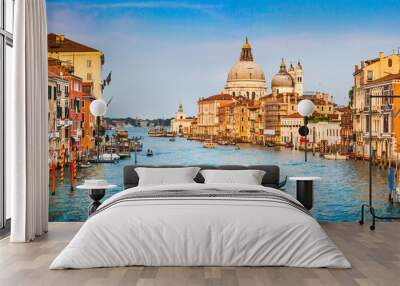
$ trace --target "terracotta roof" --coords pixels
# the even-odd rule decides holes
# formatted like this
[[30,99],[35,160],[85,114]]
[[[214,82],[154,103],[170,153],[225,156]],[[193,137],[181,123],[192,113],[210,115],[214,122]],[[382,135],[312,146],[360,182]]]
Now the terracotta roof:
[[398,74],[390,74],[379,79],[372,81],[371,81],[366,84],[372,84],[384,82],[394,80],[400,80],[400,73],[396,73]]
[[64,37],[64,39],[65,40],[57,41],[57,38],[62,37],[64,36],[61,35],[57,35],[53,33],[49,33],[51,34],[48,34],[48,51],[51,52],[101,52],[98,50],[90,47],[71,40],[67,38]]
[[53,72],[49,71],[48,72],[48,77],[50,78],[54,78],[61,79],[61,77],[57,74]]
[[283,117],[284,118],[303,118],[303,116],[298,113],[293,113],[295,114],[291,114]]
[[224,94],[223,93],[215,95],[214,95],[207,98],[206,98],[199,100],[200,102],[204,101],[208,101],[223,100],[231,100],[234,98],[230,95],[228,94]]
[[260,101],[255,101],[251,102],[251,106],[250,104],[248,108],[251,109],[256,109],[260,108]]
[[223,108],[232,106],[234,103],[235,102],[225,102],[220,104],[219,108]]
[[351,112],[351,108],[347,106],[339,106],[334,109],[341,112]]

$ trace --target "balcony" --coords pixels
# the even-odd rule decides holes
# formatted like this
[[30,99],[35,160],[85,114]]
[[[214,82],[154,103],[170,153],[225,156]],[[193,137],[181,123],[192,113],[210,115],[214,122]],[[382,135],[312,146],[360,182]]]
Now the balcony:
[[65,120],[59,119],[58,118],[56,122],[57,126],[65,126]]
[[76,131],[77,138],[78,137],[82,137],[82,129],[80,128],[79,127]]

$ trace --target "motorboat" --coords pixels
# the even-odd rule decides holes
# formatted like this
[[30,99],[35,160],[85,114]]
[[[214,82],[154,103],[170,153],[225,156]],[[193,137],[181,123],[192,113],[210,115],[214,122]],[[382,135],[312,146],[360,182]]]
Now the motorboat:
[[146,156],[150,157],[154,155],[152,150],[150,149],[149,148],[146,152]]
[[117,154],[113,153],[109,154],[111,153],[103,153],[105,154],[101,154],[99,157],[100,160],[119,160],[120,158],[121,157]]
[[203,148],[206,148],[210,149],[215,148],[215,143],[211,141],[205,141],[203,144]]
[[78,165],[79,168],[88,168],[92,166],[90,162],[86,161],[87,162],[80,162]]
[[346,155],[342,155],[338,153],[334,154],[325,154],[324,157],[325,159],[332,160],[348,160],[349,157]]

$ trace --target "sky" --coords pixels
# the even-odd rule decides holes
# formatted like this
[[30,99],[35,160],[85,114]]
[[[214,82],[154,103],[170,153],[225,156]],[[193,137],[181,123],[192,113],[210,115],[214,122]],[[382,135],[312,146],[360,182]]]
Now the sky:
[[352,87],[354,66],[364,60],[377,57],[378,52],[392,53],[400,47],[400,16],[400,1],[379,0],[347,1],[340,0],[332,1],[287,0],[283,1],[161,1],[47,0],[48,32],[63,34],[68,38],[101,50],[105,54],[104,77],[112,70],[112,82],[104,91],[104,99],[114,98],[106,115],[112,117],[171,118],[181,102],[189,116],[196,114],[196,101],[201,97],[207,97],[221,92],[224,88],[228,72],[233,64],[238,61],[243,41],[247,36],[252,47],[254,59],[264,70],[268,89],[274,74],[278,72],[280,62],[283,57],[287,64],[301,62],[304,73],[304,86],[306,91],[320,91],[332,94],[337,104],[348,104],[348,90]]

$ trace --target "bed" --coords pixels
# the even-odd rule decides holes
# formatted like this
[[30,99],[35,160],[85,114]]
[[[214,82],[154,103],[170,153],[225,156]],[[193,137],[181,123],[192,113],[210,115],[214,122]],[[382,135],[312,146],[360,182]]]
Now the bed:
[[279,189],[279,166],[198,166],[202,169],[245,170],[253,169],[264,170],[265,174],[260,185],[205,183],[200,173],[196,175],[193,183],[144,186],[138,186],[139,177],[135,170],[138,166],[125,166],[124,171],[124,190],[107,199],[84,224],[72,240],[51,264],[50,269],[109,267],[141,265],[148,266],[272,266],[350,268],[350,263],[307,210],[294,198]]

